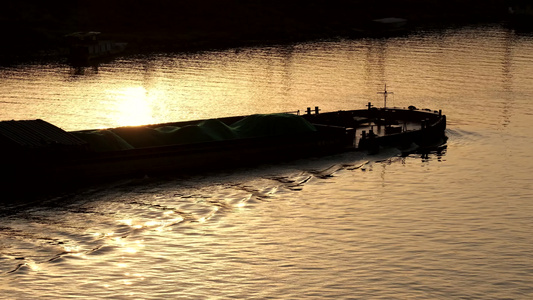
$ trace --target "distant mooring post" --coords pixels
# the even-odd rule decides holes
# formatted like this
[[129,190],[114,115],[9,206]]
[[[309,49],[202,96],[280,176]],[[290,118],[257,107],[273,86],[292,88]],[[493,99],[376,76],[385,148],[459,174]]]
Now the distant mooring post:
[[387,88],[385,83],[385,87],[383,92],[378,92],[378,94],[383,94],[384,96],[384,108],[388,107],[387,106],[387,98],[388,94],[393,94],[393,92],[389,92],[388,93]]

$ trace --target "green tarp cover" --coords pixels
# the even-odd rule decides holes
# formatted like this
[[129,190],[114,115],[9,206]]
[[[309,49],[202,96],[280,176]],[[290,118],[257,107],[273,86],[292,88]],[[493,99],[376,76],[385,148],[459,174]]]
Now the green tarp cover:
[[116,151],[136,148],[155,147],[168,145],[185,144],[246,138],[305,133],[316,131],[314,126],[300,116],[288,114],[258,114],[246,117],[230,125],[215,119],[203,121],[195,125],[189,125],[181,127],[174,126],[150,127],[125,127],[93,131],[71,132],[76,136],[88,142],[92,150],[100,152],[109,151]]
[[70,133],[87,142],[92,150],[100,152],[109,151],[114,151],[131,149],[135,148],[113,132],[109,130],[94,130],[92,131],[88,131],[72,132]]

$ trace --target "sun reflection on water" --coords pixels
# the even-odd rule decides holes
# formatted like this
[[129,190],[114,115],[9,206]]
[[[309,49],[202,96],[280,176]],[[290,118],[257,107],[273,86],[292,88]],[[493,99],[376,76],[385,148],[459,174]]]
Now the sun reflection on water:
[[110,116],[118,126],[131,126],[156,123],[158,121],[154,117],[154,104],[156,97],[152,91],[147,91],[144,87],[139,86],[135,87],[127,87],[109,91],[109,92],[116,107],[114,111],[114,115]]
[[116,266],[120,268],[127,268],[128,266],[128,264],[126,263],[117,263]]
[[27,266],[30,270],[35,271],[39,271],[41,270],[41,266],[40,268],[39,264],[34,261],[30,260],[31,261],[26,262],[25,266]]
[[126,241],[123,239],[122,239],[114,241],[121,247],[123,252],[130,254],[134,254],[140,251],[144,246],[143,241],[139,240],[131,242]]

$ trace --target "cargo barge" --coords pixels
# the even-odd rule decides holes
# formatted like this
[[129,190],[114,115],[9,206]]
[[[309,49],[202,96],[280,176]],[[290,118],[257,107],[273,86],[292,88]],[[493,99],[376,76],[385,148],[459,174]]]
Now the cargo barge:
[[12,191],[16,194],[34,194],[46,189],[64,189],[74,186],[117,178],[152,175],[167,173],[187,173],[336,153],[346,151],[364,151],[375,152],[386,146],[409,147],[414,144],[422,146],[441,142],[445,138],[446,118],[440,111],[422,110],[414,108],[374,108],[370,102],[365,109],[321,113],[318,107],[302,112],[240,116],[203,120],[92,130],[72,131],[68,132],[43,120],[0,121],[0,147],[4,177],[2,184],[3,191]]

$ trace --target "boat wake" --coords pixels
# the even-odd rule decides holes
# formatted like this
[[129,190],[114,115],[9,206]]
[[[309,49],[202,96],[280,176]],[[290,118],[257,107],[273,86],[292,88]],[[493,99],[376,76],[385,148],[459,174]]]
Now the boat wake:
[[127,250],[128,241],[141,234],[149,235],[168,230],[187,230],[206,223],[216,223],[227,215],[245,209],[252,209],[267,202],[282,201],[287,193],[299,193],[309,184],[319,184],[323,181],[333,180],[347,172],[363,172],[372,171],[375,164],[392,163],[402,158],[402,152],[395,148],[388,148],[372,156],[362,152],[350,152],[319,158],[287,162],[283,164],[267,165],[230,171],[221,171],[201,175],[160,178],[146,178],[117,182],[103,186],[95,186],[87,190],[16,207],[8,207],[1,211],[0,237],[3,242],[0,252],[1,259],[0,272],[7,276],[15,273],[35,271],[46,266],[74,258],[79,259]]

